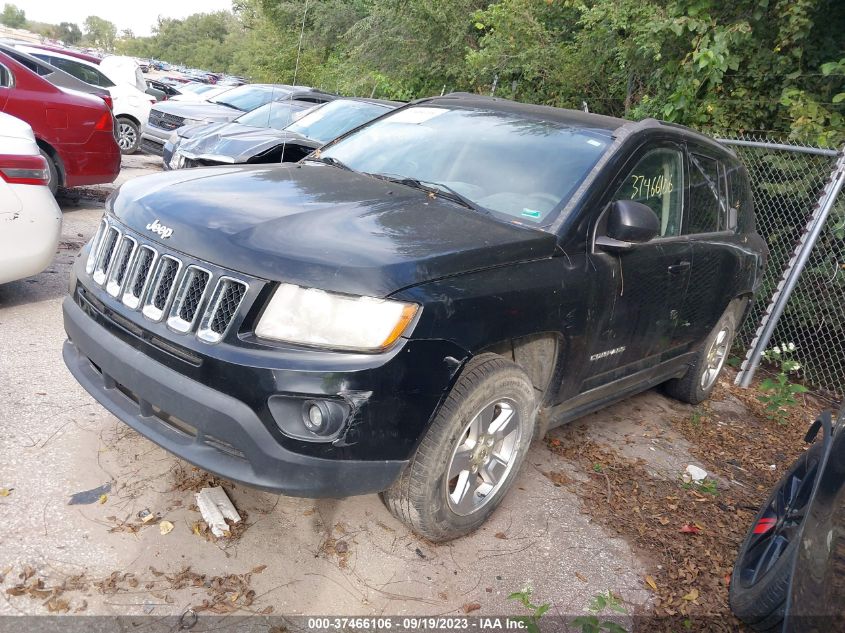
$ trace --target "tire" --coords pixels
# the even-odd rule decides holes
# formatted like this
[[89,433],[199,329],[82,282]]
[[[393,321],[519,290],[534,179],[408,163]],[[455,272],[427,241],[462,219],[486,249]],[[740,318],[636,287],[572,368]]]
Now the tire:
[[[779,482],[757,515],[740,548],[730,581],[729,598],[731,609],[736,616],[757,631],[780,631],[784,617],[792,567],[800,539],[803,514],[807,508],[824,446],[818,442],[799,458]],[[778,537],[787,538],[785,547],[779,544],[777,556],[762,574],[754,579],[753,569],[762,565],[762,558],[758,559],[760,552],[765,552],[767,545]],[[778,519],[777,504],[780,494],[789,504],[790,490],[794,490],[795,510],[800,518],[782,522]],[[755,534],[756,529],[766,529],[762,522],[776,518],[774,526],[761,534]],[[797,486],[792,485],[797,481],[802,482]]]
[[680,401],[695,405],[709,398],[728,358],[736,331],[739,311],[742,304],[738,302],[732,302],[700,348],[685,374],[679,378],[672,379],[664,383],[664,390],[670,396]]
[[125,117],[117,117],[118,133],[118,144],[123,155],[128,155],[136,152],[140,144],[140,130],[138,124],[131,120]]
[[[515,364],[495,354],[482,354],[469,362],[436,415],[409,464],[390,488],[380,495],[392,514],[419,535],[433,542],[448,541],[470,533],[482,525],[499,504],[514,481],[536,432],[534,389],[528,376]],[[448,477],[450,466],[454,477]]]
[[47,161],[49,174],[48,179],[48,187],[51,193],[55,196],[59,186],[59,177],[58,170],[54,161],[51,156],[42,149],[39,148],[40,153],[45,160]]

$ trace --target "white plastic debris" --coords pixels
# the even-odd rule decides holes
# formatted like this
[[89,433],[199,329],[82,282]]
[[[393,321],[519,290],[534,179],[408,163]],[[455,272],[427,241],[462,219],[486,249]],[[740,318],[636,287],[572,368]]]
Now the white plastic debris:
[[684,482],[687,483],[693,482],[699,484],[707,477],[707,472],[699,467],[692,465],[688,465],[685,470],[683,477]]
[[204,488],[196,495],[197,505],[205,521],[215,536],[220,537],[226,536],[229,531],[229,527],[225,520],[228,519],[235,523],[241,522],[241,517],[221,486],[209,488]]
[[777,467],[776,466],[775,464],[772,464],[768,466],[770,471],[775,471]]

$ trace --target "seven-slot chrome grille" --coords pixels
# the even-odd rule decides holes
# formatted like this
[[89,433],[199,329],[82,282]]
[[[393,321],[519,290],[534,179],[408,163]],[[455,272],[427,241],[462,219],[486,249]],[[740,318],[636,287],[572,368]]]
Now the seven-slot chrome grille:
[[186,334],[196,331],[197,338],[208,343],[215,343],[221,340],[229,329],[248,290],[248,282],[223,274],[217,275],[197,264],[185,264],[177,254],[168,252],[153,244],[143,244],[107,219],[103,219],[91,245],[86,270],[96,284],[131,310],[140,310],[144,317],[153,322],[160,322],[166,317],[166,325],[176,333]]

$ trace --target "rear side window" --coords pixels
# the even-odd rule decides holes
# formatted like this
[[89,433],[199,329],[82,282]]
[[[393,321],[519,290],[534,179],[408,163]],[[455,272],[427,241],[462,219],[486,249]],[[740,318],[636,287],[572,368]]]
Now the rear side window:
[[684,234],[707,233],[726,230],[728,226],[726,193],[719,174],[719,164],[716,160],[696,154],[690,154],[690,206]]
[[729,198],[728,202],[729,208],[728,210],[729,216],[728,224],[729,228],[734,229],[740,224],[746,225],[745,219],[749,217],[752,211],[752,196],[749,182],[746,171],[741,165],[735,164],[729,166],[727,173],[728,190]]
[[51,56],[47,58],[48,63],[91,85],[107,88],[115,86],[103,73],[98,70],[80,63],[73,62],[65,59]]
[[660,220],[660,235],[664,237],[676,236],[680,234],[683,214],[683,197],[684,185],[683,154],[680,150],[664,148],[653,150],[644,155],[625,179],[613,198],[615,200],[632,200],[644,204],[652,209]]
[[11,87],[12,83],[12,78],[11,74],[7,68],[0,63],[0,87]]
[[4,51],[13,59],[33,72],[40,76],[45,76],[50,74],[53,72],[48,66],[38,63],[32,59],[10,50]]

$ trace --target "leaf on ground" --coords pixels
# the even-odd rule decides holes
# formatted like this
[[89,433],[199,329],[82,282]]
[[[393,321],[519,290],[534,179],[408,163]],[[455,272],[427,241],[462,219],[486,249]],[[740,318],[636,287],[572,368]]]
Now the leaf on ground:
[[501,532],[498,532],[494,534],[494,537],[498,539],[503,539],[501,540],[507,539],[507,537],[505,533]]
[[0,497],[8,497],[11,493],[11,489],[7,488],[3,487],[5,488],[0,488]]
[[462,611],[466,614],[479,610],[481,607],[480,603],[476,602],[470,602],[472,603],[467,603],[462,606]]
[[646,583],[652,590],[657,591],[658,589],[655,581],[653,577],[649,575],[648,574],[645,578]]
[[174,529],[174,525],[170,521],[164,520],[159,523],[161,535],[165,535],[169,533]]
[[690,592],[683,596],[683,599],[689,601],[696,601],[699,596],[699,591],[697,588],[693,588]]
[[264,571],[267,567],[266,563],[252,568],[251,573],[255,574],[259,574]]
[[108,499],[108,495],[104,494],[101,494],[98,499],[98,503],[102,505],[106,503]]

